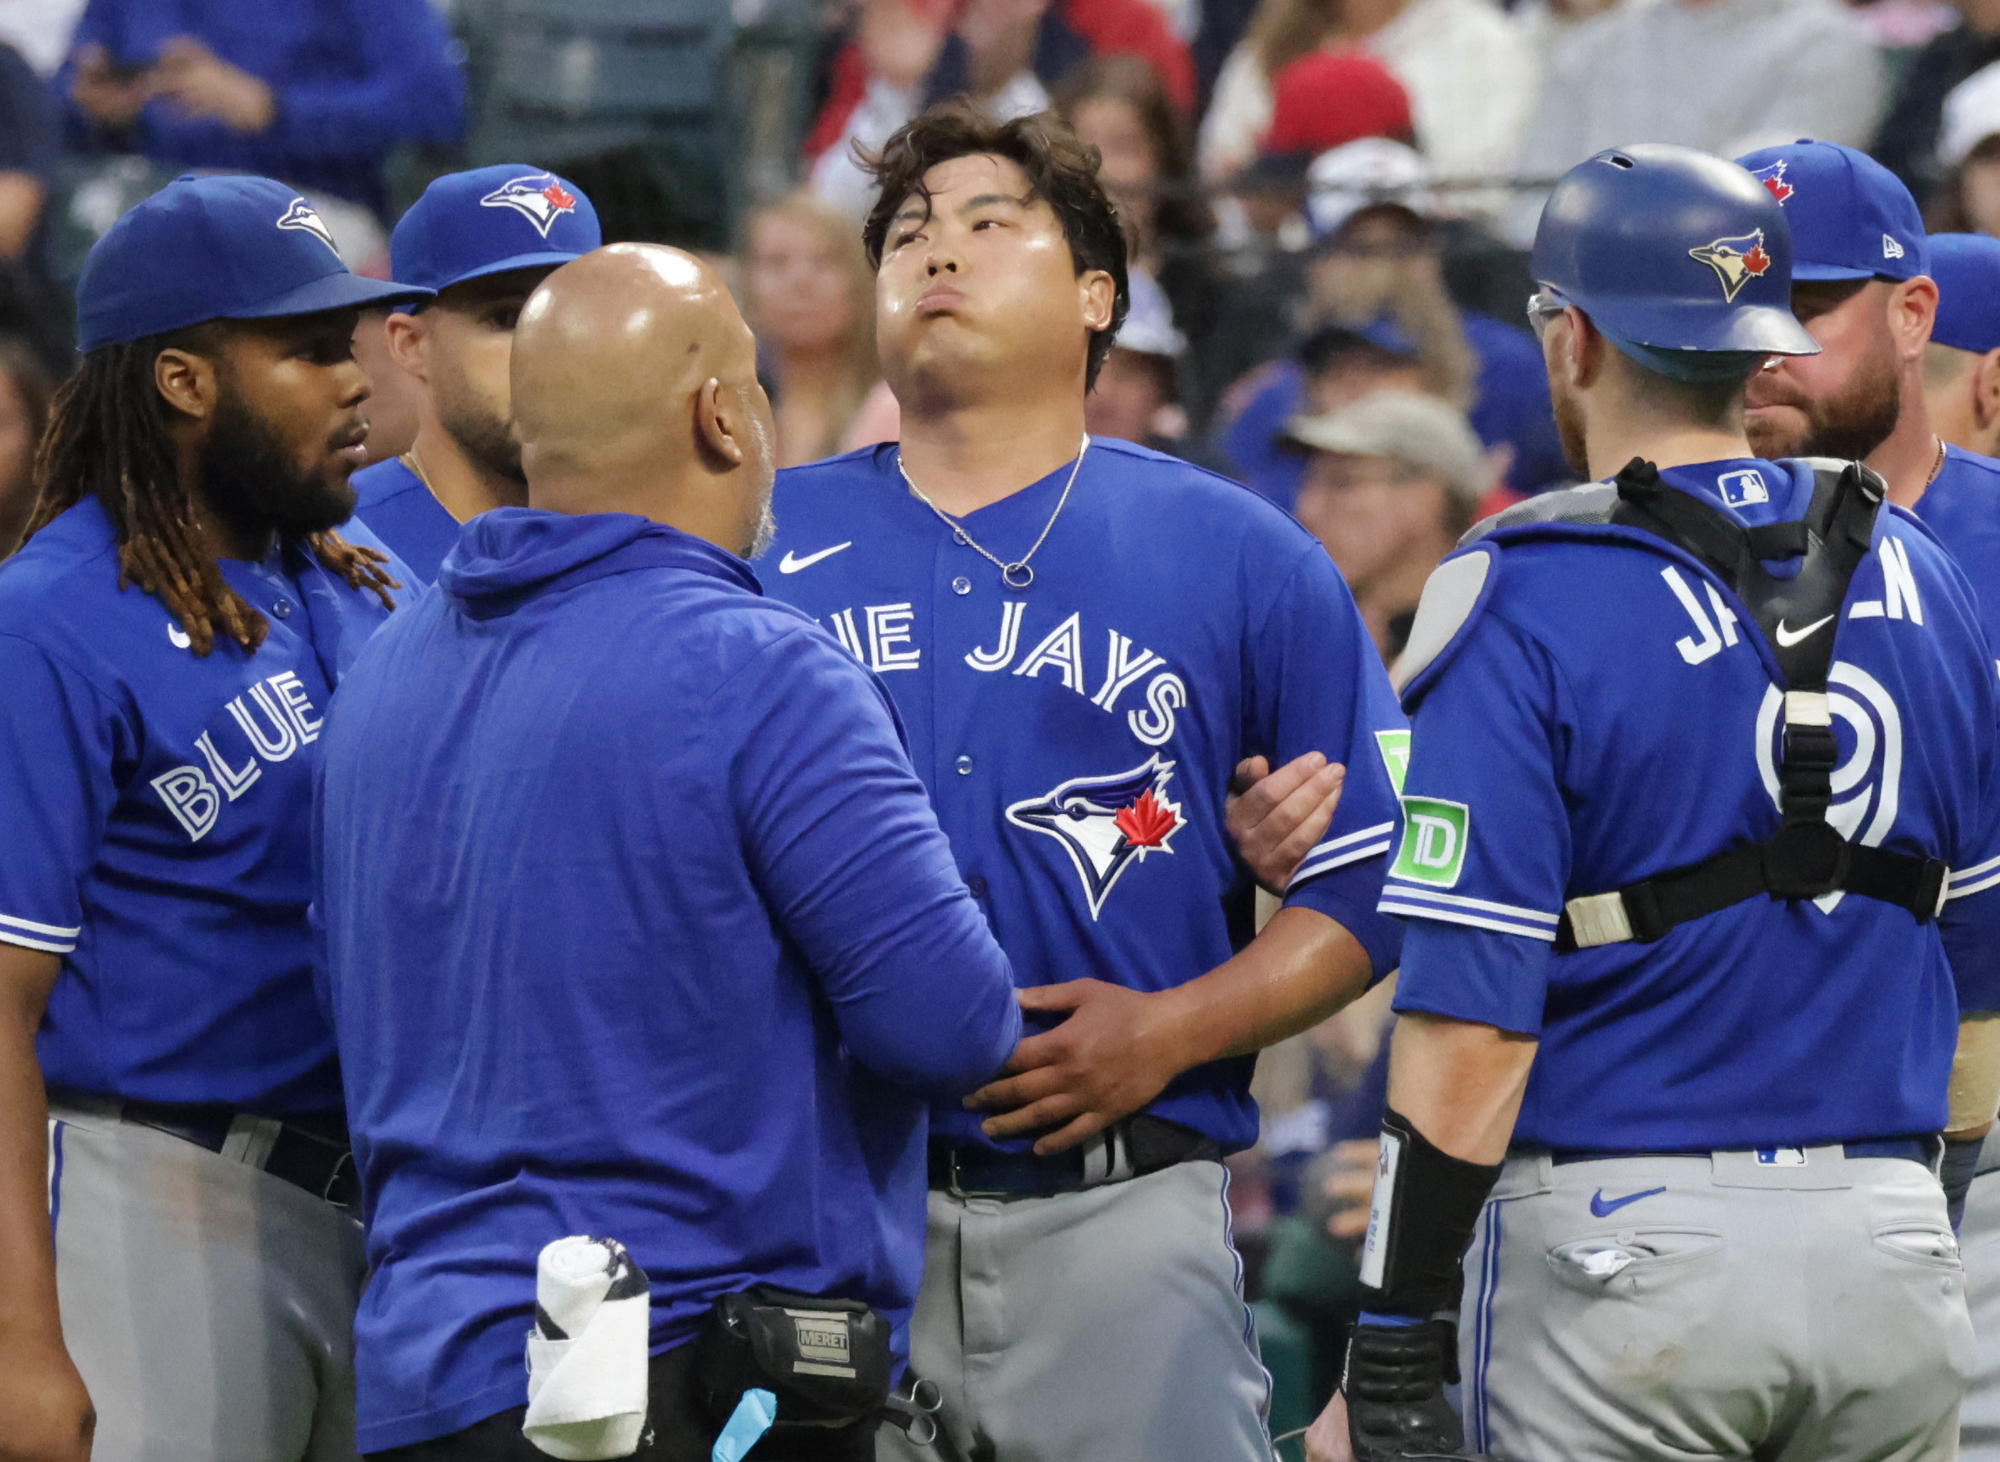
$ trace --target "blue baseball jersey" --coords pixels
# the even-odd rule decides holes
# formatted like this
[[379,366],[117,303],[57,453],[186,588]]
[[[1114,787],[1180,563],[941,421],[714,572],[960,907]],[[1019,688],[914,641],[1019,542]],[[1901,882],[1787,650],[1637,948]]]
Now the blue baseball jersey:
[[1948,445],[1940,472],[1916,504],[1915,510],[1965,573],[1976,594],[1981,625],[1990,647],[2000,654],[2000,460]]
[[426,587],[435,582],[442,562],[457,541],[461,525],[399,456],[355,472],[350,480],[357,494],[356,515],[413,571],[416,586]]
[[959,878],[880,685],[794,610],[762,598],[746,564],[710,544],[630,514],[570,516],[503,508],[470,522],[435,588],[398,615],[355,667],[329,719],[320,788],[320,885],[328,974],[368,1224],[371,1279],[356,1320],[359,1444],[368,1453],[447,1434],[526,1400],[522,1345],[533,1319],[538,1251],[568,1233],[616,1236],[651,1277],[653,1350],[686,1342],[716,1297],[759,1282],[875,1303],[903,1333],[923,1268],[926,1096],[956,1097],[994,1075],[1021,1031],[1006,962]]
[[[1886,505],[1839,614],[1778,633],[1836,635],[1828,689],[1841,756],[1828,821],[1859,843],[1946,861],[1954,871],[1942,917],[1921,924],[1905,909],[1850,893],[1790,904],[1760,896],[1674,928],[1662,940],[1555,953],[1556,928],[1567,899],[1617,889],[1777,831],[1783,679],[1750,611],[1692,557],[1641,530],[1614,526],[1520,525],[1449,559],[1432,582],[1440,601],[1472,602],[1456,635],[1405,689],[1414,724],[1404,833],[1381,905],[1411,922],[1396,1006],[1536,1035],[1540,1042],[1516,1138],[1567,1149],[1700,1150],[1865,1139],[1939,1130],[1960,1010],[2000,1009],[2000,784],[1996,785],[1996,677],[1965,578],[1916,517]],[[1802,517],[1815,487],[1809,465],[1741,460],[1668,470],[1662,478],[1755,526]],[[1421,615],[1412,643],[1434,644]]]
[[[1147,992],[1176,987],[1223,963],[1248,934],[1250,890],[1223,820],[1228,781],[1239,758],[1264,754],[1275,766],[1313,749],[1348,767],[1335,823],[1303,863],[1285,899],[1334,917],[1364,945],[1378,975],[1396,966],[1399,928],[1374,910],[1398,816],[1391,770],[1400,773],[1408,733],[1367,630],[1321,544],[1250,490],[1177,460],[1122,441],[1092,439],[1068,500],[1032,560],[1033,584],[1021,592],[1002,587],[1000,572],[904,486],[893,443],[780,473],[774,504],[780,535],[760,569],[770,591],[807,611],[887,684],[908,728],[913,760],[967,880],[1024,987],[1091,977]],[[1255,1059],[1245,1056],[1184,1072],[1149,1109],[1239,1149],[1256,1140],[1258,1118],[1247,1088]],[[978,543],[1007,559],[1025,553],[1049,521],[1072,473],[1070,465],[962,520]],[[977,1118],[952,1104],[934,1112],[936,1130],[959,1141],[982,1142]]]
[[[96,499],[88,497],[42,529],[0,571],[0,918],[0,940],[63,956],[36,1048],[47,1082],[136,1100],[227,1104],[276,1117],[337,1110],[341,1099],[332,1032],[314,995],[309,929],[311,780],[329,700],[343,670],[387,612],[372,591],[356,591],[305,553],[287,550],[260,564],[222,560],[223,579],[269,620],[269,635],[253,654],[220,635],[207,657],[193,655],[186,634],[159,600],[135,587],[120,588],[114,528]],[[363,528],[350,524],[351,541],[380,546]]]

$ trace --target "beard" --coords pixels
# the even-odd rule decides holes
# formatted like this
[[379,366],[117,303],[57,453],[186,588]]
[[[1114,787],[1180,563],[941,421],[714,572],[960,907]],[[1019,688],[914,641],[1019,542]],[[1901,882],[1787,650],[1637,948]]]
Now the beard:
[[513,421],[499,417],[488,403],[473,391],[463,378],[440,377],[433,392],[440,425],[471,461],[504,480],[525,487],[522,452]]
[[750,543],[741,556],[747,560],[752,560],[764,554],[772,545],[775,540],[777,527],[770,498],[767,494],[761,505],[759,518]]
[[212,426],[201,453],[202,492],[210,510],[248,541],[261,541],[271,536],[288,545],[340,526],[350,518],[358,501],[344,474],[336,481],[303,471],[277,431],[249,408],[228,381],[222,383]]
[[1761,459],[1774,460],[1785,457],[1814,456],[1861,461],[1894,431],[1901,409],[1901,381],[1892,347],[1873,351],[1858,365],[1838,394],[1815,401],[1760,370],[1751,377],[1746,404],[1752,407],[1789,406],[1803,418],[1802,429],[1750,415],[1745,423],[1752,448]]

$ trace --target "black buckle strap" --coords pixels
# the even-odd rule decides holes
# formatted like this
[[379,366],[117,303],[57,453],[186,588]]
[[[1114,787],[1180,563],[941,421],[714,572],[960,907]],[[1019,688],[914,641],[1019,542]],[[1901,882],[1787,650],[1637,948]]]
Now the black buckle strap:
[[1090,1144],[1045,1158],[1029,1152],[1007,1153],[976,1145],[933,1139],[929,1151],[929,1187],[960,1197],[1023,1198],[1075,1192],[1107,1182],[1147,1175],[1189,1160],[1220,1160],[1220,1147],[1213,1139],[1179,1124],[1142,1113],[1108,1127],[1099,1139],[1108,1144],[1102,1172],[1093,1173],[1086,1159]]
[[[281,1121],[261,1162],[252,1163],[267,1174],[342,1208],[360,1209],[359,1186],[344,1122],[332,1117],[318,1122]],[[237,1117],[247,1115],[225,1105],[123,1101],[119,1106],[120,1119],[169,1135],[213,1153],[223,1154]]]

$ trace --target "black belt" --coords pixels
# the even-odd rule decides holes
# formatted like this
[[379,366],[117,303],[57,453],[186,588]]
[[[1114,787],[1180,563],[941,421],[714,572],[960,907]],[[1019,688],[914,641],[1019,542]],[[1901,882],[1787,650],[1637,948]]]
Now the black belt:
[[[241,1160],[334,1205],[360,1212],[360,1192],[345,1120],[338,1115],[285,1121],[259,1117],[223,1104],[186,1104],[123,1100],[79,1092],[69,1099],[88,1109],[109,1111],[125,1121],[157,1131],[223,1155],[240,1118],[249,1118]],[[50,1100],[60,1105],[67,1097],[60,1087],[49,1091]],[[256,1147],[264,1148],[259,1162]]]
[[[1767,1148],[1734,1149],[1755,1152],[1774,1152],[1788,1148],[1840,1145],[1846,1157],[1858,1159],[1875,1158],[1905,1159],[1929,1167],[1933,1166],[1940,1152],[1941,1139],[1933,1135],[1884,1139],[1875,1139],[1840,1143],[1782,1144]],[[1559,1166],[1578,1162],[1660,1157],[1706,1157],[1719,1149],[1691,1149],[1629,1151],[1582,1149],[1556,1149],[1547,1153],[1553,1164]]]
[[963,1198],[978,1197],[1012,1199],[1058,1195],[1147,1175],[1186,1161],[1221,1159],[1220,1145],[1212,1139],[1173,1122],[1143,1114],[1119,1122],[1077,1148],[1048,1157],[1038,1157],[1031,1152],[1009,1153],[934,1137],[929,1147],[929,1187]]

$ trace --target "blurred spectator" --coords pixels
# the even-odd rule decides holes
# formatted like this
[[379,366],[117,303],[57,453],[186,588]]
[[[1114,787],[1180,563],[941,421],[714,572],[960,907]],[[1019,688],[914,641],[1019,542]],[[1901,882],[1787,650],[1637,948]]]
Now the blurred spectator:
[[878,380],[874,346],[874,282],[857,232],[846,218],[809,194],[799,194],[753,211],[747,220],[744,268],[746,314],[758,338],[761,371],[771,385],[780,466],[800,465],[838,452],[860,406]]
[[[1623,5],[1578,26],[1557,46],[1542,82],[1540,101],[1521,151],[1520,172],[1548,180],[1602,149],[1640,140],[1679,143],[1730,157],[1803,136],[1860,146],[1875,127],[1884,99],[1884,65],[1865,28],[1837,0],[1654,0]],[[1542,201],[1539,193],[1518,201],[1510,217],[1513,234],[1523,242],[1532,237]]]
[[1151,274],[1167,294],[1174,323],[1198,345],[1211,326],[1215,283],[1204,246],[1215,223],[1195,181],[1191,135],[1154,69],[1136,55],[1096,57],[1071,72],[1055,89],[1055,110],[1102,158],[1098,175],[1116,204],[1130,236],[1131,262]]
[[1311,239],[1301,212],[1305,201],[1307,171],[1315,156],[1363,138],[1386,138],[1408,143],[1415,138],[1408,92],[1380,61],[1357,50],[1335,52],[1317,51],[1287,65],[1278,75],[1268,125],[1263,132],[1256,157],[1230,175],[1224,242],[1239,251],[1246,245],[1296,252]]
[[1512,10],[1523,39],[1540,64],[1544,65],[1555,48],[1583,22],[1612,8],[1619,0],[1523,0]]
[[354,338],[354,356],[370,380],[371,392],[365,408],[369,429],[364,447],[366,467],[399,457],[414,445],[419,427],[419,393],[423,387],[396,363],[387,341],[387,308],[362,311]]
[[1330,414],[1297,416],[1288,424],[1287,439],[1308,454],[1296,510],[1300,523],[1320,539],[1347,583],[1386,661],[1394,659],[1407,640],[1425,581],[1471,523],[1494,478],[1478,439],[1461,414],[1436,397],[1418,391],[1377,391]]
[[68,54],[74,29],[85,8],[85,0],[0,0],[0,42],[14,47],[37,73],[44,77],[53,76]]
[[0,559],[12,553],[32,512],[36,495],[33,474],[33,456],[46,420],[54,386],[33,348],[24,339],[0,334]]
[[44,84],[16,48],[0,42],[0,260],[21,261],[30,258],[38,238],[49,185],[60,155],[60,123]]
[[[1893,98],[1868,150],[1900,177],[1922,206],[1930,203],[1938,191],[1945,171],[1953,165],[1940,156],[1947,97],[1972,75],[2000,60],[2000,0],[1956,0],[1960,21],[1925,44],[1904,66]],[[1798,135],[1811,135],[1834,141],[1850,141],[1826,132],[1801,131]]]
[[1086,430],[1092,435],[1118,438],[1177,454],[1187,433],[1187,417],[1178,404],[1177,364],[1188,343],[1176,327],[1169,302],[1158,284],[1141,268],[1130,272],[1130,309],[1085,404]]
[[827,98],[804,143],[814,191],[843,212],[860,218],[873,198],[873,182],[854,165],[853,148],[876,149],[898,127],[928,105],[964,93],[996,118],[1046,111],[1058,79],[1093,56],[1135,54],[1154,67],[1176,107],[1187,112],[1194,104],[1194,75],[1189,53],[1158,7],[1145,0],[966,0],[953,25],[947,0],[860,0],[858,20],[832,63]]
[[[1331,324],[1348,332],[1338,353],[1321,360],[1340,366],[1342,380],[1385,369],[1382,357],[1400,358],[1407,382],[1465,409],[1482,442],[1501,453],[1505,485],[1522,494],[1568,480],[1539,350],[1529,334],[1493,316],[1455,304],[1444,282],[1442,249],[1453,235],[1480,237],[1472,225],[1431,216],[1438,203],[1423,189],[1424,168],[1414,153],[1381,139],[1368,139],[1327,154],[1313,164],[1311,215],[1319,240],[1305,269],[1304,298],[1298,309],[1308,329]],[[1271,366],[1230,394],[1240,406],[1220,440],[1221,453],[1243,480],[1288,508],[1301,475],[1298,460],[1275,449],[1285,421],[1299,411],[1332,409],[1323,365],[1316,368],[1308,351],[1305,360]],[[1277,322],[1268,317],[1242,321],[1242,344],[1215,355],[1240,357]],[[1347,343],[1364,335],[1373,355]]]
[[1930,229],[1939,232],[1969,231],[2000,235],[2000,61],[1975,72],[1950,92],[1942,108],[1942,124],[1936,147],[1936,163],[1945,170],[1941,184],[1931,198],[1926,212]]
[[[1384,63],[1407,90],[1414,114],[1415,138],[1442,177],[1479,177],[1504,172],[1511,164],[1534,101],[1536,59],[1509,15],[1483,0],[1264,0],[1247,36],[1223,68],[1201,132],[1203,175],[1220,182],[1248,163],[1266,130],[1275,128],[1281,77],[1287,68],[1321,49],[1361,47]],[[1329,75],[1311,83],[1317,88],[1338,87],[1341,82]],[[1319,141],[1315,152],[1349,138]]]
[[462,132],[465,88],[453,42],[437,9],[426,0],[135,0],[91,0],[76,28],[74,49],[56,81],[79,141],[98,151],[141,153],[164,165],[256,172],[355,201],[381,213],[387,203],[381,167],[391,148],[404,141],[455,142]]

